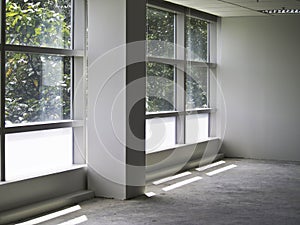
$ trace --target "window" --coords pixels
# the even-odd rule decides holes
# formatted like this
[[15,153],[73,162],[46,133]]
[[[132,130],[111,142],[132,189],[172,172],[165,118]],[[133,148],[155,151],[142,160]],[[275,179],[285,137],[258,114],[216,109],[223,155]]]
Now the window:
[[175,84],[174,79],[175,71],[172,65],[157,63],[147,63],[147,88],[146,86],[147,98],[146,107],[148,112],[172,111],[176,110],[175,109]]
[[6,26],[5,30],[6,36],[5,44],[28,46],[47,47],[69,49],[71,48],[71,26],[72,22],[71,18],[72,0],[66,0],[61,1],[51,0],[37,0],[33,1],[19,0],[6,0]]
[[208,27],[209,23],[208,22],[201,19],[189,16],[186,16],[186,27],[185,25],[186,31],[185,30],[186,36],[186,41],[185,39],[186,45],[185,44],[186,49],[186,56],[188,61],[198,61],[207,62],[208,60]]
[[45,173],[50,170],[68,167],[73,164],[73,133],[76,132],[73,123],[74,118],[83,119],[83,115],[75,115],[75,106],[74,87],[83,76],[81,67],[84,63],[83,42],[79,43],[76,37],[83,35],[79,40],[83,40],[84,30],[75,29],[77,22],[72,20],[73,16],[78,16],[78,24],[84,17],[75,10],[77,6],[82,7],[84,0],[75,1],[69,0],[58,1],[54,0],[36,0],[32,1],[20,0],[5,0],[6,4],[1,7],[2,15],[6,15],[1,20],[1,28],[2,32],[0,49],[1,53],[1,141],[1,181],[17,179],[35,175],[41,173]]
[[187,65],[186,82],[186,109],[189,110],[205,108],[208,108],[208,68],[189,65]]
[[27,123],[49,121],[71,119],[71,67],[71,58],[55,55],[25,53],[13,52],[6,52],[6,74],[5,97],[5,123],[7,127],[14,124],[23,124]]
[[216,66],[211,61],[211,43],[210,38],[214,31],[211,28],[211,24],[217,21],[207,19],[206,15],[200,12],[191,10],[187,8],[176,10],[174,6],[168,8],[166,3],[163,7],[159,4],[151,3],[155,5],[148,5],[147,12],[147,80],[146,103],[146,151],[149,152],[182,144],[194,143],[205,140],[209,137],[210,103],[210,70]]
[[154,8],[148,8],[147,13],[147,39],[149,43],[147,47],[147,52],[148,56],[164,57],[169,58],[175,58],[175,18],[176,18],[174,13]]

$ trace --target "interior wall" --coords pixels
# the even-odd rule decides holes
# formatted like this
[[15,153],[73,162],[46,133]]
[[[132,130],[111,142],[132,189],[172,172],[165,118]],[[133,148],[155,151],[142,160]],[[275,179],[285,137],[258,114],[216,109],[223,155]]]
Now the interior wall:
[[88,0],[88,7],[88,91],[88,179],[89,189],[93,190],[96,196],[117,198],[122,199],[126,198],[126,179],[125,175],[126,155],[126,144],[125,140],[126,132],[126,117],[125,100],[126,74],[126,1],[110,0]]
[[262,159],[287,160],[300,161],[300,150],[299,146],[300,130],[300,99],[300,74],[299,70],[300,56],[300,15],[287,16],[246,17],[230,18],[222,18],[219,46],[218,78],[225,98],[225,105],[226,131],[222,149],[226,156]]
[[95,192],[96,196],[123,199],[127,199],[144,194],[145,186],[145,74],[145,56],[146,0],[122,0],[88,0],[88,10],[88,110],[88,120],[87,124],[88,134],[88,180],[89,188]]
[[[76,192],[83,191],[87,190],[86,183],[86,167],[79,167],[67,171],[55,173],[43,176],[36,177],[31,179],[26,179],[18,181],[10,182],[4,182],[0,184],[0,194],[1,198],[0,205],[0,213],[7,211],[34,204],[71,194]],[[0,225],[2,220],[0,215]]]

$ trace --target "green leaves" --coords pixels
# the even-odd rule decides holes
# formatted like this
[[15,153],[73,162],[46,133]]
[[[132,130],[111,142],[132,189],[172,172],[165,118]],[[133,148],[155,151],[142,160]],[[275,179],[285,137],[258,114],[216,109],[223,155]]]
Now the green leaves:
[[[207,62],[208,27],[208,23],[206,21],[192,17],[186,16],[184,28],[185,32],[186,47],[185,51],[186,55],[185,85],[186,107],[187,109],[204,108],[208,105],[207,95],[208,83],[208,75],[207,68],[199,68],[188,65],[190,61],[196,61]],[[148,56],[160,57],[174,59],[175,57],[175,32],[176,28],[175,19],[175,14],[171,12],[149,7],[147,8],[147,41],[148,39],[147,52]],[[175,90],[174,67],[166,64],[152,63],[147,63],[147,79],[146,102],[146,109],[149,112],[164,111],[171,111],[175,109]]]
[[[69,57],[65,57],[36,54],[31,54],[12,52],[6,52],[6,73],[5,104],[6,123],[10,124],[53,120],[70,119],[71,103],[70,97],[71,85],[71,62]],[[23,0],[8,0],[6,3],[6,44],[16,45],[37,46],[57,48],[70,48],[71,44],[71,7],[70,0],[55,1],[53,0],[35,0],[31,1]]]
[[202,61],[206,62],[207,60],[207,49],[208,39],[207,26],[208,26],[207,22],[196,18],[191,17],[187,17],[186,28],[186,33],[187,39],[186,37],[187,58],[190,60],[198,61]]
[[174,71],[174,67],[170,65],[163,64],[157,63],[147,63],[147,76],[146,97],[147,95],[146,102],[146,109],[148,112],[169,111],[175,110],[175,104],[174,99],[175,101]]
[[6,14],[7,19],[9,17],[13,17],[19,14],[17,13],[19,12],[15,12],[11,11],[7,13]]
[[175,30],[175,24],[174,22],[175,14],[173,13],[149,7],[147,10],[147,40],[149,40],[148,49],[147,48],[148,55],[162,57],[168,57],[173,58],[175,51],[174,44],[175,38],[174,34]]
[[71,5],[69,0],[63,0],[59,5],[56,1],[50,0],[29,2],[20,0],[16,1],[8,0],[6,6],[6,24],[7,44],[36,46],[60,48],[70,48],[71,44]]

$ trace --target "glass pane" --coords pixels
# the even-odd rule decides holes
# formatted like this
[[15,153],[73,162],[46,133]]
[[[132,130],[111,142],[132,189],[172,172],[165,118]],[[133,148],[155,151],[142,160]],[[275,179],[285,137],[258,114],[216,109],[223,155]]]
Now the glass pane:
[[146,122],[146,152],[152,152],[158,150],[160,150],[164,148],[173,146],[174,148],[175,142],[175,130],[176,118],[174,117],[168,117],[166,118],[161,118],[147,119]]
[[6,0],[6,44],[34,46],[60,48],[71,48],[71,0],[65,0],[61,1],[53,0],[37,0],[33,1],[17,0]]
[[71,81],[70,70],[71,63],[70,57],[66,57],[47,55],[20,53],[8,52],[6,56],[6,77],[5,100],[5,109],[6,125],[8,126],[14,124],[37,122],[70,119],[71,106],[70,101],[71,92],[70,81]]
[[207,61],[207,53],[208,47],[207,49],[208,41],[208,23],[205,21],[195,18],[191,17],[187,17],[186,20],[186,40],[187,56],[187,60],[198,61]]
[[208,70],[207,68],[192,66],[188,66],[186,78],[186,109],[208,108],[208,94],[207,96],[208,90]]
[[147,52],[149,56],[157,56],[170,58],[174,58],[175,52],[174,42],[175,38],[175,14],[170,12],[152,8],[147,8],[147,35],[148,45]]
[[40,131],[11,134],[6,135],[5,143],[6,153],[5,157],[6,163],[6,176],[7,180],[10,180],[29,176],[33,176],[48,172],[51,170],[65,168],[72,165],[72,128],[62,128],[64,129],[59,129]]
[[198,114],[194,115],[187,115],[186,118],[186,143],[194,143],[198,142],[202,140],[207,140],[208,136],[208,127],[209,115],[207,114]]
[[174,104],[175,92],[174,71],[174,67],[170,65],[165,64],[153,63],[147,63],[147,75],[146,98],[146,108],[147,112],[169,111],[173,111],[175,109]]

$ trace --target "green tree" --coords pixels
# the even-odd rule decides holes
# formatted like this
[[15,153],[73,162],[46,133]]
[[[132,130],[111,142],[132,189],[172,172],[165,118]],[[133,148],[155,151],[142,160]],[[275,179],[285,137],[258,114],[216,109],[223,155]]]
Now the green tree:
[[146,94],[147,110],[148,112],[169,111],[175,110],[174,103],[174,97],[175,99],[174,92],[174,67],[170,65],[157,63],[147,63],[147,87]]
[[202,108],[206,108],[208,107],[207,94],[208,81],[207,68],[203,67],[197,67],[189,65],[187,70],[186,81],[186,108],[189,109]]
[[186,41],[187,59],[189,60],[206,62],[207,60],[207,51],[208,39],[207,28],[208,24],[206,21],[196,18],[187,16],[186,19]]
[[[14,52],[7,52],[5,65],[6,70],[5,109],[6,119],[6,123],[9,124],[55,120],[70,119],[70,83],[71,79],[70,72],[71,68],[70,57]],[[71,48],[71,0],[60,1],[54,0],[37,1],[19,0],[6,0],[6,44],[13,45],[59,48]]]
[[[146,109],[148,112],[165,111],[170,111],[175,109],[174,72],[174,66],[164,64],[154,63],[147,63],[147,75],[146,98]],[[173,13],[149,7],[147,11],[147,37],[148,43],[147,54],[150,56],[172,58],[174,58],[175,50],[174,40],[175,24],[174,25],[175,14]]]
[[[200,19],[188,16],[186,16],[185,29],[185,38],[187,65],[185,84],[186,88],[186,108],[189,109],[207,107],[207,69],[190,65],[189,61],[198,61],[207,62],[207,52],[208,36],[207,31],[208,23]],[[147,70],[146,110],[149,112],[164,111],[170,111],[175,110],[175,91],[174,66],[170,65],[155,63],[147,63]],[[148,39],[147,52],[148,56],[170,58],[174,58],[175,54],[175,14],[170,12],[154,8],[148,7],[147,12],[147,41]]]
[[[207,52],[208,46],[208,35],[207,31],[208,23],[205,21],[197,18],[186,16],[186,41],[187,59],[193,61],[198,61],[207,62],[207,58],[208,56]],[[186,109],[207,108],[208,104],[207,93],[208,73],[208,69],[204,67],[194,66],[188,63],[187,67],[186,82]]]

